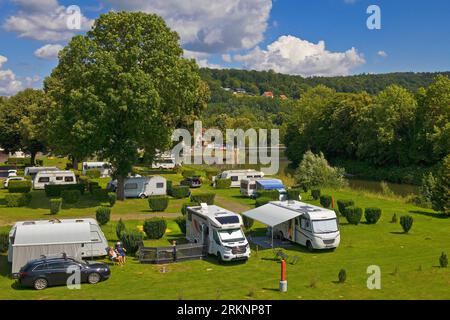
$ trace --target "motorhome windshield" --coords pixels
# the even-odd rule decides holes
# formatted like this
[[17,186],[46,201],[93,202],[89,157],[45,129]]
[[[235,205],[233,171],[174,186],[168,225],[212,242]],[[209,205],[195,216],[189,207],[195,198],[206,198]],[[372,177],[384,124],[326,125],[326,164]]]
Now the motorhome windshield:
[[244,241],[245,239],[245,237],[241,229],[232,229],[228,230],[222,230],[218,231],[220,238],[224,243],[233,242]]
[[327,220],[316,220],[312,221],[312,225],[313,227],[314,233],[330,233],[337,232],[338,230],[337,219],[331,219]]

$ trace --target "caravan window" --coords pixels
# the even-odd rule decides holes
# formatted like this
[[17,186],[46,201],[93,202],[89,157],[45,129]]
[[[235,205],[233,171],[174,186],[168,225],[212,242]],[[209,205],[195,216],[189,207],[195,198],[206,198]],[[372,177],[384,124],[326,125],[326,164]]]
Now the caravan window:
[[40,183],[46,183],[50,182],[50,178],[48,177],[40,177],[38,181]]
[[74,180],[74,178],[72,177],[65,177],[64,180],[66,182],[73,182]]
[[62,181],[63,179],[63,177],[56,177],[57,182],[58,181]]
[[101,239],[99,233],[96,231],[91,231],[91,242],[101,242]]
[[257,188],[256,184],[250,184],[250,185],[249,189],[252,190],[256,190],[256,186]]
[[125,184],[124,188],[125,190],[129,190],[138,189],[138,184],[136,183],[127,183],[129,184]]
[[231,180],[232,182],[236,182],[239,181],[239,177],[237,176],[231,176]]
[[160,189],[164,188],[164,183],[157,183],[156,186],[156,188]]

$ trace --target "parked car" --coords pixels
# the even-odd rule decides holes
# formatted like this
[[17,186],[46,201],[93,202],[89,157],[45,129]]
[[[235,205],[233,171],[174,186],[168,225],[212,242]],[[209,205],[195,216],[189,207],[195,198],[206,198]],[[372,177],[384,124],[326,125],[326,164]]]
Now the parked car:
[[15,170],[11,169],[13,170],[8,170],[8,178],[13,177],[17,177],[17,170]]
[[189,177],[185,179],[179,183],[184,186],[188,186],[191,188],[199,188],[202,186],[202,182],[200,177]]
[[25,266],[21,268],[18,276],[20,284],[28,287],[32,287],[38,290],[43,290],[50,286],[66,285],[68,279],[73,273],[67,268],[79,268],[81,277],[81,283],[95,284],[108,279],[111,275],[109,266],[103,263],[89,263],[62,256],[64,257],[52,258],[45,258],[30,261]]
[[22,177],[17,177],[17,176],[15,177],[10,177],[5,180],[4,184],[4,188],[8,188],[9,184],[10,181],[15,180],[22,181],[26,179]]

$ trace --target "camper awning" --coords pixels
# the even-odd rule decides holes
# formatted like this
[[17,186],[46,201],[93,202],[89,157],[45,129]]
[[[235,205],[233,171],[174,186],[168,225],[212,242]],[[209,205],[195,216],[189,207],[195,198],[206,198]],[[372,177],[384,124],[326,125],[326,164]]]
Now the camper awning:
[[265,190],[272,190],[285,189],[285,187],[281,181],[279,180],[273,179],[275,180],[261,180],[257,181],[257,185],[258,184]]
[[277,205],[269,203],[260,207],[253,209],[243,213],[243,215],[247,217],[262,223],[265,225],[272,227],[279,225],[285,222],[293,219],[303,214],[302,213],[287,209]]
[[73,243],[90,243],[90,223],[58,223],[41,225],[37,224],[25,225],[20,225],[16,227],[15,235],[14,246],[47,245],[66,243],[68,244]]

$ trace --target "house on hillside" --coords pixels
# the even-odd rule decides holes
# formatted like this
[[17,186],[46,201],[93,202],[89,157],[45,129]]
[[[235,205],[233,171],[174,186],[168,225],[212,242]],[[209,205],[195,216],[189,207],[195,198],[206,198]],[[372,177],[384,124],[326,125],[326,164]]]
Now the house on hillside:
[[262,97],[265,97],[272,98],[273,100],[274,96],[273,92],[269,91],[265,92],[262,94]]

